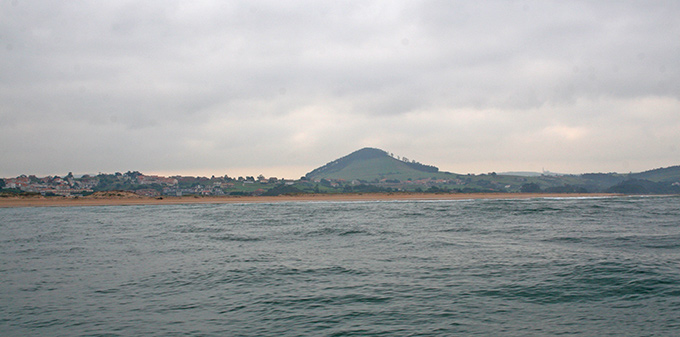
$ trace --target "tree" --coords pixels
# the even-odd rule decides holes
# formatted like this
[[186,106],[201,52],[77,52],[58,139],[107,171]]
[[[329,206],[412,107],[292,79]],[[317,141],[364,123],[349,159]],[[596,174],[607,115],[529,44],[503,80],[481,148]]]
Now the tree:
[[262,194],[264,196],[271,196],[286,195],[298,194],[303,193],[303,191],[293,186],[289,186],[284,184],[281,184],[269,190]]
[[536,193],[541,192],[541,190],[540,186],[536,183],[526,183],[528,184],[523,184],[520,189],[521,192],[524,193]]

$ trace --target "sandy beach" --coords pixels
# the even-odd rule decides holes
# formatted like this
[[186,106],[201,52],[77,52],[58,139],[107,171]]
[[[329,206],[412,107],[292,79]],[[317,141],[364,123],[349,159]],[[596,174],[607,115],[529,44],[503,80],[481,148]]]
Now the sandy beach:
[[76,198],[54,197],[8,197],[0,198],[0,207],[38,207],[97,206],[109,205],[114,206],[137,205],[205,204],[248,203],[306,202],[337,201],[381,201],[404,200],[455,200],[478,199],[521,199],[557,197],[561,198],[578,197],[608,197],[621,196],[617,194],[598,193],[580,194],[520,193],[491,193],[447,194],[403,193],[366,193],[364,194],[314,194],[271,196],[248,196],[196,197],[192,196],[180,197],[167,197],[157,198],[124,196],[119,198],[114,196],[94,198],[86,197]]

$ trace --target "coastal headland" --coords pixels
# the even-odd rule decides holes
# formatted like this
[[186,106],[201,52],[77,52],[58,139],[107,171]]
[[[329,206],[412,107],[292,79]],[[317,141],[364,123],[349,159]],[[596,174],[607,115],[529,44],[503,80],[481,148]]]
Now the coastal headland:
[[0,198],[0,207],[57,207],[80,206],[115,206],[138,205],[167,205],[190,204],[222,204],[255,203],[302,202],[341,202],[364,201],[390,201],[449,200],[494,199],[520,199],[543,198],[616,197],[622,194],[603,193],[455,193],[433,194],[429,193],[345,193],[341,194],[312,194],[265,196],[209,196],[163,197],[145,197],[130,195],[114,195],[93,198],[89,197],[70,198],[64,197],[45,197],[41,196],[21,197],[8,197]]
[[[0,198],[11,197],[61,197],[79,199],[83,198],[106,199],[120,199],[105,194],[130,193],[129,199],[144,197],[168,203],[185,203],[196,198],[202,202],[267,202],[284,199],[288,196],[318,199],[319,195],[336,200],[340,199],[355,198],[359,195],[387,195],[391,198],[462,198],[467,198],[473,195],[578,194],[620,193],[629,195],[680,194],[680,165],[635,173],[588,173],[579,175],[521,172],[470,174],[460,174],[441,171],[436,166],[424,164],[375,148],[363,148],[313,170],[298,179],[259,176],[231,177],[227,175],[206,177],[146,175],[138,171],[78,175],[52,176],[41,177],[23,174],[13,178],[0,178]],[[126,203],[150,202],[138,200],[126,200]],[[269,199],[261,197],[281,196],[285,197]]]

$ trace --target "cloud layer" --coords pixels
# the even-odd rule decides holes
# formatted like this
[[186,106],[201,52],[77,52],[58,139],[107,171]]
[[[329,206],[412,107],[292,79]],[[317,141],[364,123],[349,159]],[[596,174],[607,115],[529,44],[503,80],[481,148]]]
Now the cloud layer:
[[0,2],[0,176],[137,170],[162,173],[297,176],[338,157],[365,146],[377,147],[458,173],[547,169],[558,172],[634,171],[680,164],[680,5],[677,1],[624,2],[492,1],[480,3],[465,1],[363,1],[338,3],[311,1],[144,1],[13,1]]

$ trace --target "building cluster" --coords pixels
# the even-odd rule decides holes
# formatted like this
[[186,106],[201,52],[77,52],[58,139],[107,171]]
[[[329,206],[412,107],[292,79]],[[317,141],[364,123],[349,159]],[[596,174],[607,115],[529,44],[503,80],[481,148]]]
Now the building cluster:
[[24,175],[14,178],[4,178],[4,189],[12,189],[19,190],[23,192],[34,193],[39,193],[43,195],[61,195],[65,196],[80,195],[93,192],[93,188],[98,184],[98,180],[88,179],[76,179],[70,174],[64,178],[56,176],[54,177],[50,176],[39,178],[33,175],[29,176]]
[[[157,195],[179,196],[188,195],[216,196],[226,195],[225,189],[233,187],[234,183],[215,183],[211,184],[203,185],[199,184],[193,187],[181,188],[177,185],[173,185],[164,187],[161,192],[156,191]],[[153,196],[152,194],[147,196]]]
[[86,175],[76,178],[70,172],[66,177],[50,176],[40,178],[33,175],[28,176],[22,175],[15,178],[8,178],[0,179],[0,189],[40,194],[46,196],[58,195],[63,196],[83,196],[99,191],[123,190],[133,192],[139,195],[148,197],[197,195],[204,196],[218,196],[246,191],[253,194],[263,193],[268,188],[264,185],[283,184],[294,184],[292,180],[259,177],[248,177],[230,178],[226,176],[213,178],[179,176],[167,177],[152,175],[145,175],[138,172],[126,172],[128,173],[100,174],[94,176]]
[[106,190],[115,189],[117,185],[109,186],[112,180],[118,183],[124,183],[135,188],[130,190],[140,195],[153,196],[160,194],[155,188],[144,188],[144,185],[176,186],[178,183],[177,179],[157,176],[147,176],[139,174],[135,177],[120,174],[91,176],[87,175],[77,178],[70,173],[66,177],[50,176],[40,178],[33,175],[28,176],[23,175],[13,178],[3,178],[4,186],[0,186],[3,189],[11,189],[29,193],[38,193],[45,196],[57,195],[66,196],[80,196],[92,193],[97,190]]

